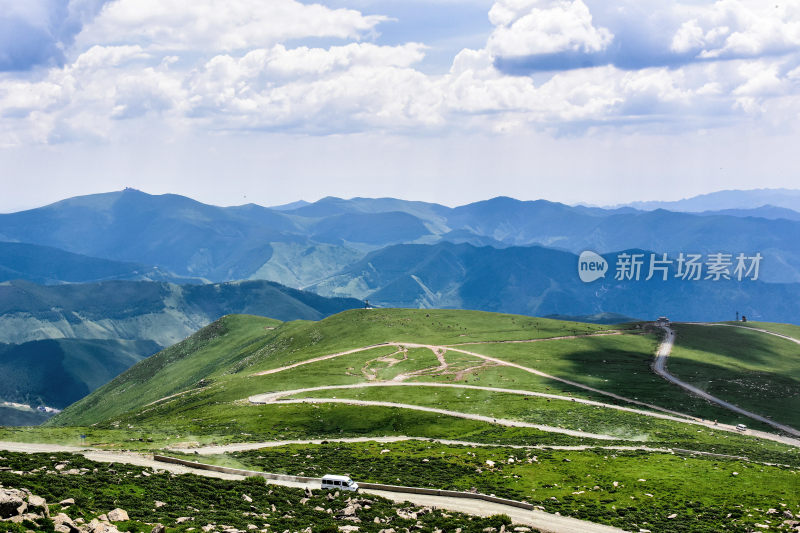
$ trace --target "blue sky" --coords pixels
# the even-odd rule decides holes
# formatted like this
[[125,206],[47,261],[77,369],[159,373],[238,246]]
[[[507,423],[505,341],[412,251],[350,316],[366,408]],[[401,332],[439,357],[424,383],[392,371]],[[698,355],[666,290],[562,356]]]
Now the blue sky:
[[134,187],[153,193],[174,192],[226,206],[250,201],[268,205],[327,196],[393,196],[455,205],[499,195],[601,204],[654,199],[675,199],[726,188],[797,187],[800,104],[800,0],[772,3],[753,0],[684,1],[516,0],[329,0],[317,3],[288,0],[0,0],[0,205],[0,212],[41,205],[68,196]]

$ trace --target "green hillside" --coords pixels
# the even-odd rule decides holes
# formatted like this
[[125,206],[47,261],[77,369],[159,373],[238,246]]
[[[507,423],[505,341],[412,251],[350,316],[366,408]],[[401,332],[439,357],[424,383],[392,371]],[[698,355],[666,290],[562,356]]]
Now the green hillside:
[[[95,393],[67,409],[55,422],[62,425],[95,423],[141,407],[153,401],[188,389],[202,380],[216,384],[207,391],[233,390],[244,397],[264,391],[265,378],[255,380],[248,378],[251,373],[340,351],[391,341],[448,343],[553,337],[576,332],[591,333],[606,330],[609,326],[560,322],[552,320],[464,311],[378,310],[350,310],[318,322],[298,321],[283,323],[260,317],[235,315],[226,317],[208,326],[186,340],[159,353],[131,369]],[[336,379],[335,374],[325,371],[325,379]],[[291,388],[292,382],[281,377],[282,381]],[[302,387],[304,381],[293,383]]]
[[241,360],[242,352],[273,328],[279,325],[279,321],[262,317],[240,315],[222,318],[181,342],[166,349],[134,366],[90,395],[73,404],[57,417],[57,423],[65,425],[89,425],[131,409],[140,408],[163,397],[195,387],[201,387],[213,382],[212,376],[216,376]]
[[[85,425],[149,427],[169,427],[175,431],[230,440],[232,433],[246,434],[244,440],[268,439],[290,431],[274,420],[291,416],[291,433],[298,437],[325,435],[325,429],[350,434],[397,434],[419,428],[413,420],[424,418],[454,422],[446,434],[454,436],[453,427],[474,424],[475,420],[420,409],[442,410],[559,428],[556,432],[545,431],[548,442],[575,439],[563,430],[582,431],[624,441],[698,441],[697,430],[680,423],[683,415],[734,424],[742,421],[740,416],[689,394],[651,373],[650,367],[660,336],[631,326],[617,327],[469,311],[391,310],[349,310],[318,322],[300,321],[281,323],[251,316],[228,316],[178,344],[142,362],[52,420],[53,425]],[[254,405],[246,400],[252,395],[283,392],[283,404]],[[611,409],[571,399],[594,401],[626,409]],[[390,402],[366,409],[352,402]],[[288,402],[303,398],[317,398],[318,405]],[[534,427],[517,427],[514,432],[539,434]],[[677,421],[649,416],[653,412],[674,417]],[[395,405],[415,406],[413,412]],[[316,426],[324,413],[326,423]],[[408,419],[398,426],[396,417]]]
[[762,329],[797,339],[800,339],[800,326],[792,324],[780,324],[764,322],[755,322],[751,321],[746,323],[738,322],[728,322],[725,324],[733,325],[740,327],[747,327],[757,329]]
[[[796,428],[800,427],[800,345],[789,340],[744,328],[720,327],[681,324],[676,326],[677,337],[675,346],[668,362],[669,371],[679,378],[717,397]],[[773,325],[769,328],[787,335],[800,328],[791,326]]]

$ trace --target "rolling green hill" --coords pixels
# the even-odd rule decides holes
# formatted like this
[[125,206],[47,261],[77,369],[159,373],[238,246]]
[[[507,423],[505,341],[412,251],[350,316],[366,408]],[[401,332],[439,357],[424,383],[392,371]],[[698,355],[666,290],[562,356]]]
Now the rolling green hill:
[[[379,401],[444,410],[457,405],[456,411],[609,435],[620,440],[667,440],[677,434],[686,439],[694,432],[675,421],[650,418],[647,413],[667,410],[732,424],[742,421],[738,415],[694,397],[650,372],[659,336],[640,330],[480,312],[375,309],[347,311],[317,322],[297,321],[277,325],[263,318],[229,316],[134,367],[88,397],[69,407],[51,422],[57,425],[83,425],[124,421],[135,426],[167,425],[192,433],[214,434],[235,419],[243,434],[268,436],[274,431],[246,412],[275,413],[284,408],[296,413],[308,408],[302,404],[251,406],[244,400],[253,395],[286,391],[285,398],[324,398],[341,400],[318,408],[355,412],[355,405],[339,405],[342,400]],[[606,410],[590,404],[567,401],[570,397],[645,411]],[[343,421],[342,432],[353,422]],[[302,391],[320,386],[322,390]]]
[[[668,362],[668,368],[673,375],[717,397],[796,428],[800,427],[800,345],[788,340],[744,328],[703,326],[699,325],[681,324],[676,326],[677,336],[675,346]],[[785,334],[792,333],[800,328],[789,326],[772,325]]]
[[[0,438],[74,442],[79,433],[96,446],[157,450],[172,446],[166,453],[211,463],[297,475],[319,475],[334,470],[365,481],[485,492],[533,503],[546,510],[635,530],[710,532],[727,530],[747,532],[775,517],[769,508],[800,510],[796,481],[800,448],[698,420],[715,418],[724,423],[737,423],[738,416],[689,395],[649,371],[661,332],[636,325],[609,326],[469,311],[381,309],[346,311],[319,321],[278,322],[254,316],[226,316],[182,342],[148,358],[35,430],[0,431]],[[734,328],[713,328],[706,348],[718,347],[710,374],[730,366],[728,349],[742,342]],[[252,442],[251,451],[222,453],[226,448],[192,454],[192,446]],[[759,361],[764,368],[791,370],[790,353],[780,350]]]

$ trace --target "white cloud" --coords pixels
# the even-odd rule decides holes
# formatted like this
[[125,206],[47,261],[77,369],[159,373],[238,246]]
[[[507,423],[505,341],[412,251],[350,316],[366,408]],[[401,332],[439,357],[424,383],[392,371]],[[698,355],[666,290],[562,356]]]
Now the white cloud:
[[[741,57],[725,49],[773,51],[764,40],[732,36],[762,35],[771,27],[780,43],[792,36],[788,6],[761,26],[746,15],[757,8],[743,0],[721,0],[713,4],[675,5],[668,13],[655,9],[653,19],[642,22],[643,32],[662,19],[669,20],[661,36],[666,52],[691,56],[719,52],[717,59],[621,68],[609,61],[592,68],[571,68],[538,75],[511,75],[498,66],[500,54],[612,54],[636,42],[634,15],[651,6],[599,7],[599,0],[496,0],[489,14],[495,29],[481,50],[461,50],[445,73],[426,73],[419,67],[429,49],[423,43],[409,42],[390,46],[358,41],[383,18],[286,0],[263,3],[249,0],[232,0],[229,11],[213,0],[200,0],[180,11],[176,0],[162,2],[118,0],[107,5],[93,22],[86,25],[65,67],[42,70],[28,76],[0,75],[0,145],[43,143],[77,139],[100,139],[111,144],[148,126],[169,131],[251,132],[261,130],[321,135],[375,131],[407,133],[446,134],[455,132],[560,131],[582,134],[599,125],[646,129],[712,127],[748,114],[747,118],[773,116],[776,123],[797,107],[800,54],[782,54],[768,59]],[[349,40],[344,45],[323,47],[292,45],[285,39],[302,35],[343,35]],[[244,8],[252,9],[252,19],[242,20]],[[306,26],[298,17],[318,16]]]
[[489,40],[488,47],[493,55],[510,57],[565,52],[595,53],[603,50],[613,41],[613,35],[608,29],[595,27],[589,9],[582,0],[498,0],[490,10],[489,17],[495,29]]
[[231,125],[271,129],[281,127],[302,131],[322,133],[371,127],[404,127],[411,124],[434,124],[440,120],[430,95],[435,95],[428,77],[409,67],[423,57],[423,46],[412,43],[396,47],[381,47],[366,43],[356,43],[345,46],[326,49],[304,47],[288,50],[280,44],[268,50],[255,50],[239,58],[227,55],[214,57],[188,79],[186,84],[191,94],[189,99],[193,116],[213,116],[215,123],[222,127]]
[[195,0],[188,2],[181,0],[116,0],[106,5],[90,25],[78,36],[77,41],[81,45],[121,43],[135,43],[158,49],[183,50],[217,50],[228,51],[270,46],[288,39],[323,37],[355,39],[374,31],[377,24],[388,19],[377,15],[363,15],[358,11],[347,9],[331,9],[318,4],[304,4],[294,0]]
[[800,0],[786,0],[778,4],[756,0],[719,0],[710,5],[702,5],[685,8],[685,13],[692,17],[683,23],[674,36],[672,42],[672,49],[677,52],[684,53],[690,52],[703,59],[713,59],[743,57],[758,57],[765,54],[785,53],[800,48]]

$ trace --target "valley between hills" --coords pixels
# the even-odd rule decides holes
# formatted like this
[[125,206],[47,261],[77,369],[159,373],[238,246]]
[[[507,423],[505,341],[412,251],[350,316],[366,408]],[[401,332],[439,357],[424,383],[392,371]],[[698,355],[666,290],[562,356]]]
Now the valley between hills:
[[[63,511],[80,527],[120,506],[130,518],[109,527],[148,532],[156,521],[170,531],[205,530],[320,531],[452,531],[482,531],[524,528],[542,531],[710,531],[794,530],[800,510],[800,443],[795,435],[702,398],[661,377],[652,368],[667,332],[644,322],[601,325],[471,311],[443,310],[361,309],[346,311],[318,321],[281,321],[248,315],[228,315],[180,342],[140,362],[39,427],[1,429],[3,454],[15,467],[0,471],[0,483],[7,487],[26,487],[49,502],[74,497],[74,506],[53,505],[51,513]],[[795,431],[800,425],[798,343],[800,327],[752,322],[749,328],[675,323],[676,338],[665,367],[680,381]],[[317,478],[330,473],[349,475],[358,482],[480,493],[529,504],[533,511],[444,497],[361,491],[356,498],[340,492],[332,501],[312,482],[268,481],[239,471]],[[227,476],[181,466],[192,475],[173,477],[175,465],[152,461],[153,454],[236,469],[227,479],[200,481],[196,474]],[[95,470],[113,482],[101,484],[81,472]],[[161,483],[178,483],[182,490],[164,492]],[[19,456],[19,450],[45,452]]]

